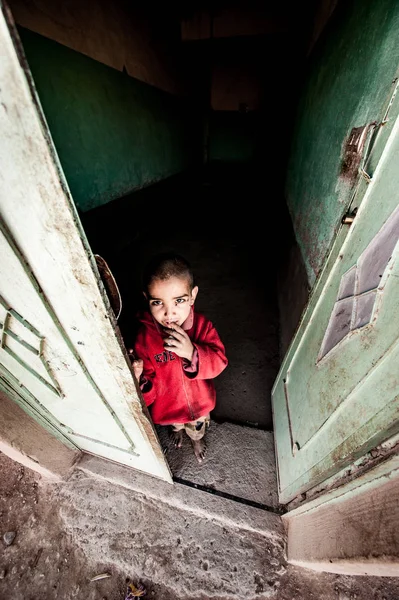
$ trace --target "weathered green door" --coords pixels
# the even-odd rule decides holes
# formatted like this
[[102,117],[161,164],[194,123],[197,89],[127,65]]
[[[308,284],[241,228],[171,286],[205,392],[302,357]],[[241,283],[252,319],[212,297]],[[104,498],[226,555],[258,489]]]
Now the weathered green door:
[[338,234],[333,257],[315,289],[298,331],[284,360],[272,392],[280,503],[286,503],[302,492],[323,481],[399,430],[399,149],[399,121],[396,120],[375,171],[347,235]]
[[132,467],[172,482],[171,475],[152,425],[140,400],[123,344],[93,257],[83,231],[48,130],[10,13],[0,0],[0,315],[0,386],[29,413],[68,443],[80,449]]

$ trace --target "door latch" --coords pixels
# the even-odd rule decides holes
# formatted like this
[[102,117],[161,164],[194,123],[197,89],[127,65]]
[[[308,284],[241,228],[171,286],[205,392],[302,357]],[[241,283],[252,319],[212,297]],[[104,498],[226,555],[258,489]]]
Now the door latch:
[[342,218],[342,224],[344,224],[351,225],[353,222],[357,213],[357,207],[356,207],[351,211],[346,212]]

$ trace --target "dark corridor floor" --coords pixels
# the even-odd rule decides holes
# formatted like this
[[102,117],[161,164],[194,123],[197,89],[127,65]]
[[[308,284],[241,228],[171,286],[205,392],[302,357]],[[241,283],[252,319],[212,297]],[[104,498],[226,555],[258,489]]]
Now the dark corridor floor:
[[120,289],[123,305],[118,323],[127,348],[134,337],[135,314],[142,301],[140,286],[141,268],[151,254],[165,250],[173,250],[182,254],[191,262],[199,289],[195,309],[206,314],[217,328],[224,343],[229,361],[228,367],[215,381],[217,392],[217,406],[213,414],[215,420],[247,425],[271,431],[273,427],[271,405],[271,389],[279,368],[278,321],[275,282],[277,248],[270,235],[276,227],[276,206],[268,208],[265,216],[254,180],[248,172],[238,175],[236,169],[221,174],[173,179],[111,202],[82,215],[81,219],[93,252],[99,254],[108,262]]

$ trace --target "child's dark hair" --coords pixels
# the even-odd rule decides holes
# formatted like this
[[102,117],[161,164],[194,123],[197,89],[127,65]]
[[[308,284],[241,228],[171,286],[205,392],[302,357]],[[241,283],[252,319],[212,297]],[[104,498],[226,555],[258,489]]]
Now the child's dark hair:
[[194,278],[190,263],[181,255],[171,252],[163,252],[152,257],[145,268],[142,276],[143,289],[147,292],[149,287],[154,281],[159,280],[164,281],[172,277],[176,277],[185,279],[188,281],[191,291],[194,284]]

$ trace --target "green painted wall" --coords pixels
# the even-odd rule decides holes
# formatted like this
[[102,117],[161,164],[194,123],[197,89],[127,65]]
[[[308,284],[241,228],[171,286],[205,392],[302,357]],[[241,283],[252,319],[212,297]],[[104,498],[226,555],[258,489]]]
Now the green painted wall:
[[399,63],[399,3],[395,0],[342,0],[315,49],[309,63],[299,107],[289,162],[286,183],[287,204],[292,218],[296,237],[303,256],[310,284],[314,283],[351,197],[352,187],[340,179],[343,144],[351,129],[375,121],[380,122],[383,115],[383,107],[393,88],[392,82],[396,76]]
[[201,161],[201,123],[196,111],[184,100],[137,80],[44,37],[20,27],[19,32],[51,133],[75,203],[81,211],[85,211],[186,170]]
[[255,137],[256,129],[256,114],[251,112],[249,113],[242,113],[230,111],[214,111],[210,113],[209,128],[209,161],[234,162],[248,162],[254,159],[256,147]]

